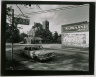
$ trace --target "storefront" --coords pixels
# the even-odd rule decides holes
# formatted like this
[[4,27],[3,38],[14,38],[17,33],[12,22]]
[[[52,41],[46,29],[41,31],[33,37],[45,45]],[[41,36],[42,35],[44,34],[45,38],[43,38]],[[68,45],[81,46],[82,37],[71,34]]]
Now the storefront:
[[88,49],[89,45],[89,22],[85,21],[83,22],[81,22],[69,24],[63,25],[61,26],[62,32],[61,36],[62,38],[61,37],[62,43],[62,48],[67,47],[81,47],[86,48],[87,47]]

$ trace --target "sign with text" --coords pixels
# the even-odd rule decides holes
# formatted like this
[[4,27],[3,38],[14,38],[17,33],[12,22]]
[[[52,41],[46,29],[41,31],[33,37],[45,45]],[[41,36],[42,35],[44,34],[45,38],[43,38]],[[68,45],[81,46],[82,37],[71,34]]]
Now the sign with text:
[[88,23],[84,23],[82,24],[76,24],[72,25],[74,24],[66,25],[62,25],[62,33],[65,32],[65,33],[68,32],[74,32],[87,31],[89,30],[89,24]]
[[18,18],[14,17],[14,23],[18,24],[29,25],[30,21],[29,19]]
[[62,43],[68,45],[66,44],[72,45],[76,45],[74,44],[78,45],[82,44],[86,44],[86,34],[62,34]]

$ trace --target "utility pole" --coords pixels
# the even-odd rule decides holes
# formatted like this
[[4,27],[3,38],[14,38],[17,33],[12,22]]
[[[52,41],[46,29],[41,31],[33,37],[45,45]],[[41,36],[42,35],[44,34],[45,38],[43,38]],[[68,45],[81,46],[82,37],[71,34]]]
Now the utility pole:
[[14,25],[14,9],[12,9],[12,62],[13,60],[13,37]]
[[30,44],[30,38],[29,40],[30,35],[29,37],[29,31],[27,31],[28,36],[27,40],[27,44]]
[[34,29],[33,33],[34,33],[33,35],[34,39],[34,44],[35,44],[35,21],[34,24],[34,28],[32,29]]
[[35,27],[34,30],[34,44],[36,44],[35,33]]

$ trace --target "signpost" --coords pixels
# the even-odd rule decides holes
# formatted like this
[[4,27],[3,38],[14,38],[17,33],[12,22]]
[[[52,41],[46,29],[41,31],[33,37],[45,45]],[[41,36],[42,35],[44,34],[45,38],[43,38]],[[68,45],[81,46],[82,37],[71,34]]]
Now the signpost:
[[13,30],[14,23],[13,19],[14,21],[14,9],[12,9],[12,61],[13,59],[13,31],[14,29]]
[[12,10],[12,61],[13,59],[13,36],[14,28],[14,24],[17,24],[15,25],[20,24],[29,25],[30,21],[29,23],[29,19],[18,18],[14,17],[14,9],[10,9]]

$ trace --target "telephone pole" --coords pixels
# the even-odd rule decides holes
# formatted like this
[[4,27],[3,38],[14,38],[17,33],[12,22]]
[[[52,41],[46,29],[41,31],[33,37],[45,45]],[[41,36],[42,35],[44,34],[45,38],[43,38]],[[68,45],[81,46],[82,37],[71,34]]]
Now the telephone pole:
[[12,9],[12,61],[13,59],[13,37],[14,25],[14,9]]

